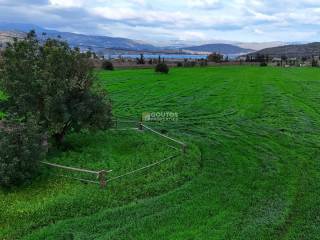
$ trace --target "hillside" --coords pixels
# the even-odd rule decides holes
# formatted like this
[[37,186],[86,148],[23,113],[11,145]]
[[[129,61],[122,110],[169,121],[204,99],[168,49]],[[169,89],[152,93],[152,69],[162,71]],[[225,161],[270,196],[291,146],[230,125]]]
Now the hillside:
[[[320,233],[320,194],[319,136],[320,126],[319,102],[320,82],[319,68],[265,68],[248,66],[250,67],[173,68],[168,75],[155,74],[153,70],[126,70],[98,73],[101,83],[111,95],[115,116],[138,119],[142,112],[159,111],[173,111],[179,113],[179,121],[164,123],[156,129],[167,129],[169,135],[192,144],[188,157],[156,167],[153,171],[148,171],[109,183],[107,189],[102,190],[97,187],[58,177],[55,173],[24,189],[16,189],[12,192],[0,191],[0,239],[75,239],[79,240],[92,239],[158,239],[271,240],[319,239]],[[117,133],[105,132],[90,134],[85,132],[67,137],[72,148],[54,155],[48,160],[64,163],[75,163],[79,166],[95,167],[103,164],[121,171],[143,165],[163,155],[163,145],[151,136],[128,132]]]
[[288,45],[288,43],[276,41],[277,42],[235,42],[231,44],[238,46],[242,48],[251,49],[255,51],[258,51],[267,48],[276,47],[286,45]]
[[[80,47],[86,49],[91,48],[97,51],[102,50],[106,48],[118,48],[132,50],[154,50],[159,49],[151,44],[144,43],[140,41],[131,40],[131,39],[113,37],[101,36],[93,36],[81,34],[72,33],[68,32],[61,32],[53,30],[46,29],[35,25],[30,24],[10,23],[0,23],[0,31],[13,33],[26,32],[30,31],[31,29],[35,30],[40,39],[61,37],[61,39],[66,40],[71,46],[75,46]],[[46,36],[42,36],[42,33],[46,33]]]
[[[79,46],[84,49],[90,48],[96,51],[106,51],[109,53],[106,49],[114,49],[121,53],[121,50],[128,51],[139,51],[143,50],[147,51],[170,52],[176,53],[180,49],[187,53],[195,53],[203,52],[208,53],[215,52],[219,52],[223,54],[245,54],[255,51],[251,49],[259,49],[264,48],[267,46],[277,46],[283,44],[279,42],[253,43],[247,43],[224,41],[227,43],[225,44],[215,41],[211,44],[200,45],[195,42],[175,41],[163,43],[155,41],[153,45],[146,42],[124,38],[111,37],[105,36],[95,36],[66,32],[62,32],[46,29],[33,24],[13,23],[8,23],[0,22],[0,32],[11,32],[11,34],[19,34],[27,32],[34,28],[42,40],[48,37],[55,38],[61,36],[63,40],[66,40],[71,46]],[[48,35],[42,36],[43,31]],[[0,40],[8,40],[0,37]]]
[[242,54],[247,53],[255,51],[250,49],[245,49],[234,45],[228,44],[220,44],[216,43],[218,44],[209,44],[197,46],[183,48],[182,50],[186,51],[197,52],[210,52],[208,53],[216,52],[222,54]]
[[313,56],[320,56],[320,42],[317,42],[313,43],[305,44],[289,45],[271,48],[267,48],[253,53],[249,54],[249,56],[257,56],[258,54],[263,55],[268,55],[271,57],[279,57],[283,56],[292,57],[307,57],[309,58]]
[[6,45],[7,44],[5,43],[12,42],[13,38],[21,38],[25,36],[25,34],[21,32],[11,31],[0,31],[0,49]]

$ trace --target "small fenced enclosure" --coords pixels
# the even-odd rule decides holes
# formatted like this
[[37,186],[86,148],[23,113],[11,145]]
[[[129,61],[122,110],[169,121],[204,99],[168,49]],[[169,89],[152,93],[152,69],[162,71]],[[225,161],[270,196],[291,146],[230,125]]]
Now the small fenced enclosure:
[[138,130],[140,125],[139,121],[127,119],[121,119],[116,118],[112,119],[112,129],[110,130],[117,131],[123,131],[134,130]]
[[[108,144],[106,143],[107,147],[104,153],[100,156],[96,154],[91,157],[92,161],[98,164],[90,164],[86,165],[85,161],[82,162],[83,155],[88,155],[90,151],[85,151],[72,161],[60,163],[42,162],[43,165],[52,169],[56,173],[56,176],[69,178],[75,180],[87,183],[98,184],[102,187],[108,186],[108,182],[112,182],[130,176],[143,172],[147,173],[147,170],[171,161],[170,165],[174,164],[173,162],[177,157],[182,156],[186,151],[186,144],[156,130],[140,121],[121,119],[114,119],[112,131],[106,132],[104,136],[118,136]],[[118,152],[125,153],[124,157],[112,158],[114,152]],[[117,142],[120,137],[122,142]],[[102,138],[98,141],[104,141]],[[133,155],[131,157],[128,152]],[[118,167],[114,165],[122,165]],[[111,164],[115,162],[118,164]]]
[[185,144],[185,143],[175,139],[157,131],[154,129],[144,124],[142,123],[144,122],[140,122],[140,128],[141,130],[145,129],[160,137],[165,139],[170,142],[170,143],[175,145],[179,147],[178,148],[174,146],[170,145],[169,146],[177,150],[181,149],[180,150],[184,153],[185,153],[187,148],[187,144]]
[[71,171],[80,173],[84,173],[88,175],[93,175],[95,176],[97,180],[96,181],[85,178],[74,177],[65,175],[59,175],[62,177],[66,177],[84,182],[98,184],[102,187],[105,187],[106,185],[106,176],[107,174],[112,172],[112,170],[104,170],[96,171],[85,169],[78,168],[66,166],[58,164],[46,162],[47,161],[42,161],[41,163],[49,167],[51,167],[62,170]]

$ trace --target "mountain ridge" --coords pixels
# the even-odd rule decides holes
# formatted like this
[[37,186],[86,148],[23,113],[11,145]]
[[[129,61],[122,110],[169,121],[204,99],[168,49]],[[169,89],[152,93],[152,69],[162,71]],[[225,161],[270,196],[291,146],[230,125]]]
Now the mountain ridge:
[[270,48],[268,48],[248,54],[248,56],[256,57],[258,55],[267,55],[270,57],[280,57],[284,56],[289,57],[297,57],[302,58],[300,57],[305,57],[309,58],[315,56],[320,56],[320,42],[312,42],[314,43],[300,44],[295,44],[289,45]]
[[[141,41],[118,37],[99,36],[93,35],[89,35],[67,32],[62,32],[48,29],[40,27],[36,25],[31,24],[5,23],[0,23],[0,31],[23,32],[27,32],[31,30],[35,30],[38,36],[42,38],[60,38],[68,42],[72,46],[87,48],[96,48],[96,50],[105,48],[122,48],[134,50],[154,50],[159,49],[151,44],[141,42]],[[47,34],[45,36],[41,36],[43,32]]]
[[[183,41],[172,43],[172,45],[155,45],[156,42],[150,43],[139,40],[134,40],[127,38],[96,35],[88,35],[79,33],[65,32],[44,28],[34,24],[22,23],[16,23],[0,22],[0,31],[10,32],[10,34],[17,35],[30,31],[31,29],[35,30],[39,38],[39,39],[54,38],[60,38],[68,42],[72,47],[79,47],[83,50],[88,50],[90,49],[96,52],[100,52],[103,54],[109,54],[111,53],[110,49],[121,49],[125,51],[135,51],[172,52],[190,54],[197,54],[214,52],[218,52],[225,55],[228,54],[233,54],[237,55],[250,53],[264,46],[278,46],[281,42],[259,43],[246,43],[227,41],[224,43],[221,41],[214,41],[214,43],[198,44],[194,40],[194,45],[187,45],[187,41],[183,45]],[[9,38],[0,37],[0,43],[2,43]],[[260,47],[247,48],[252,45],[259,46]],[[41,35],[44,31],[47,35]],[[116,53],[114,50],[112,53]]]
[[206,53],[215,52],[225,54],[241,54],[253,52],[255,50],[242,48],[231,44],[216,43],[214,44],[207,44],[198,46],[194,46],[190,47],[182,48],[182,50],[186,51],[203,52],[208,52]]

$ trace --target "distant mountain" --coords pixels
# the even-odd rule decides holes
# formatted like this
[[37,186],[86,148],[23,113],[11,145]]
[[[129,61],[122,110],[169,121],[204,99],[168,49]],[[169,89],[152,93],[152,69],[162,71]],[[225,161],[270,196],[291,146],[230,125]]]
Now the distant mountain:
[[292,44],[295,44],[293,43],[289,43],[283,42],[276,41],[272,42],[236,42],[230,43],[236,46],[238,46],[242,48],[252,49],[256,51],[263,50],[261,49],[276,47]]
[[[250,43],[216,40],[206,42],[173,40],[168,42],[168,41],[163,42],[155,41],[152,44],[137,40],[133,40],[125,38],[121,38],[104,36],[94,36],[65,32],[61,32],[54,30],[46,29],[32,24],[0,22],[0,39],[0,47],[4,45],[5,42],[12,40],[12,37],[19,37],[23,36],[32,29],[35,30],[40,40],[44,40],[47,38],[56,38],[61,37],[61,39],[67,41],[72,47],[79,47],[83,50],[91,49],[96,52],[100,52],[103,54],[126,54],[126,52],[132,51],[166,53],[177,53],[181,52],[193,54],[194,53],[202,53],[219,52],[223,54],[237,55],[250,53],[254,51],[266,48],[286,45],[287,43],[280,42]],[[42,35],[43,32],[47,35]],[[295,44],[297,47],[299,44]]]
[[[67,32],[61,32],[53,30],[42,28],[38,26],[29,24],[11,23],[0,23],[0,32],[9,32],[28,32],[33,29],[37,34],[40,39],[53,38],[60,38],[68,42],[71,46],[78,47],[85,49],[91,49],[96,51],[103,50],[107,48],[112,48],[132,50],[155,50],[160,49],[150,44],[139,41],[123,38],[119,38],[103,36],[90,36],[82,34],[71,33]],[[45,35],[41,34],[45,33]]]
[[234,45],[228,44],[205,44],[207,45],[194,46],[190,47],[182,48],[183,51],[198,52],[208,53],[215,52],[223,54],[243,54],[252,52],[255,50],[242,48]]
[[320,42],[314,42],[316,43],[303,44],[299,44],[289,45],[271,48],[267,48],[247,55],[252,56],[254,57],[260,54],[261,55],[267,55],[270,57],[279,57],[283,56],[292,57],[305,57],[320,56]]
[[72,46],[76,46],[84,48],[91,48],[96,50],[110,48],[120,49],[135,50],[157,50],[158,48],[150,44],[144,43],[137,41],[129,39],[123,38],[118,38],[102,36],[91,36],[80,34],[71,33],[65,32],[54,32],[56,33],[48,32],[48,36],[52,38],[56,38],[59,36],[64,40],[65,40]]
[[38,32],[46,31],[45,29],[40,27],[36,25],[31,24],[19,23],[14,23],[0,22],[0,31],[7,32],[28,32],[33,29],[34,30]]
[[0,31],[0,49],[6,46],[6,43],[11,42],[12,42],[14,38],[21,38],[25,37],[25,34],[21,32],[9,31]]
[[151,42],[150,43],[156,46],[160,46],[168,48],[179,49],[195,46],[197,46],[209,44],[229,44],[243,48],[247,49],[251,49],[256,51],[261,50],[267,48],[287,45],[290,43],[277,41],[269,42],[242,42],[226,40],[219,40],[211,39],[213,40],[197,41],[198,40],[191,41],[179,40],[159,41],[155,40]]

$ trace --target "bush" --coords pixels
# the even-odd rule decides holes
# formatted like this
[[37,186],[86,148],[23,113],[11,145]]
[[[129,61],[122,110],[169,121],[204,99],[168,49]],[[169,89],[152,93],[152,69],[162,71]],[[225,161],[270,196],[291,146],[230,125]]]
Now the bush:
[[183,67],[183,64],[180,62],[178,62],[177,65],[177,67]]
[[267,67],[268,66],[266,62],[263,62],[259,64],[261,65],[259,66],[263,67]]
[[156,72],[168,74],[169,72],[169,66],[168,68],[167,64],[163,63],[159,63],[158,65],[157,63],[155,70]]
[[140,58],[136,58],[136,60],[137,64],[141,64],[141,65],[145,64],[145,59],[143,54],[140,54]]
[[208,66],[208,62],[206,61],[200,61],[199,65],[202,67],[204,67]]
[[209,55],[208,56],[208,61],[211,62],[219,63],[223,61],[223,58],[224,56],[218,53],[213,53]]
[[7,188],[20,185],[33,178],[37,175],[40,161],[45,157],[45,146],[43,146],[43,136],[38,129],[35,122],[30,122],[26,124],[22,124],[14,121],[6,122],[0,128],[0,186]]
[[187,67],[195,67],[196,66],[196,62],[194,61],[188,62],[190,61],[186,62],[185,62],[184,66]]
[[313,59],[312,62],[312,67],[318,67],[319,65],[317,60]]
[[102,68],[105,70],[113,71],[114,70],[114,66],[113,66],[112,62],[105,60],[104,60],[102,64]]

